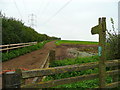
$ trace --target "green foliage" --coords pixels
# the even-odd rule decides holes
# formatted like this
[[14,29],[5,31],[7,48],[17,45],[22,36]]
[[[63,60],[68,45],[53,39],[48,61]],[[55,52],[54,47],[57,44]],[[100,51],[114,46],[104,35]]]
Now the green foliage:
[[98,45],[98,42],[86,41],[77,41],[65,40],[59,40],[55,42],[56,45],[65,44],[65,43],[74,44],[78,44],[91,45]]
[[98,86],[98,79],[93,79],[95,80],[87,80],[80,82],[72,83],[70,84],[60,85],[53,88],[83,88],[81,89],[88,88],[94,88]]
[[59,38],[55,37],[50,37],[45,34],[40,34],[33,29],[33,28],[25,26],[24,23],[23,23],[20,21],[13,18],[8,18],[4,16],[2,16],[2,44],[7,44],[20,43],[24,43],[37,41],[39,42],[47,40],[54,40]]
[[[93,56],[91,57],[80,58],[70,59],[61,60],[57,60],[53,62],[52,62],[50,66],[53,67],[62,66],[69,65],[80,64],[92,62],[95,62],[99,60],[99,57],[97,56]],[[48,76],[43,80],[46,81],[59,79],[73,77],[77,76],[90,74],[94,73],[98,73],[98,68],[93,68],[95,69],[91,69],[82,71],[76,71],[65,73],[57,74]],[[83,88],[81,89],[88,88],[93,88],[98,87],[98,82],[99,84],[98,79],[93,79],[95,80],[87,80],[79,82],[72,83],[68,84],[61,85],[53,87],[51,88]],[[111,83],[112,81],[111,77],[107,77],[107,83]]]
[[[99,79],[95,79],[91,80],[87,80],[79,82],[68,84],[60,85],[52,88],[81,88],[82,90],[86,88],[94,88],[98,87],[99,83]],[[106,83],[111,83],[112,82],[112,78],[111,77],[107,77],[106,81],[108,82]]]
[[114,22],[112,18],[111,17],[112,29],[113,30],[108,31],[107,29],[107,35],[108,33],[107,38],[107,44],[108,42],[107,47],[107,59],[120,59],[120,47],[119,49],[120,45],[119,42],[120,44],[120,33],[117,33],[117,31],[115,31],[114,24]]
[[80,57],[73,59],[67,59],[61,60],[57,60],[51,63],[50,67],[64,66],[66,65],[79,64],[85,63],[94,62],[98,61],[99,57],[97,56],[93,56],[89,57],[84,57],[80,58]]
[[29,53],[35,50],[41,49],[45,44],[46,43],[49,41],[44,41],[44,42],[36,44],[36,45],[29,46],[22,48],[17,49],[7,52],[9,53],[5,52],[7,53],[2,53],[2,62],[5,61],[6,61],[13,58],[23,55],[27,53]]

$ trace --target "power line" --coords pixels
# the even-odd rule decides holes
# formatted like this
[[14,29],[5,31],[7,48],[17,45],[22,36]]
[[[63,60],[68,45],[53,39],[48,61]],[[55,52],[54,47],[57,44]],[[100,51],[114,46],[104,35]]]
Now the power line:
[[16,7],[18,12],[22,19],[22,14],[21,14],[19,9],[15,1],[16,0],[13,0],[13,1],[15,5],[15,7]]
[[48,7],[50,3],[50,1],[46,2],[46,4],[44,8],[41,12],[41,18],[43,14],[44,14]]
[[43,6],[43,0],[42,0],[40,4],[40,6],[37,12],[38,12],[38,16],[39,14],[40,13],[42,9],[41,9]]
[[22,0],[23,5],[24,7],[25,12],[26,10],[26,4],[24,0]]
[[69,3],[73,0],[70,0],[66,3],[54,14],[47,20],[42,24],[45,24],[47,23],[51,20],[59,13],[69,4],[71,4]]

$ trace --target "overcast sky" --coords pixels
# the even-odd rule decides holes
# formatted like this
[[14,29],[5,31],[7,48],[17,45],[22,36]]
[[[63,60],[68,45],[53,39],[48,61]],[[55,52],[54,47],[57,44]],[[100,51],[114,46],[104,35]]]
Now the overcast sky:
[[28,20],[30,18],[30,14],[34,13],[35,17],[34,16],[36,27],[34,27],[37,32],[51,36],[56,36],[66,40],[75,40],[94,41],[98,41],[98,35],[91,35],[91,28],[96,25],[98,24],[98,18],[101,17],[106,17],[107,19],[107,28],[108,30],[111,29],[110,19],[112,16],[113,20],[114,18],[116,30],[118,27],[118,1],[120,0],[0,0],[0,10],[4,13],[5,13],[7,17],[13,17],[20,20],[26,24],[24,25],[29,25]]

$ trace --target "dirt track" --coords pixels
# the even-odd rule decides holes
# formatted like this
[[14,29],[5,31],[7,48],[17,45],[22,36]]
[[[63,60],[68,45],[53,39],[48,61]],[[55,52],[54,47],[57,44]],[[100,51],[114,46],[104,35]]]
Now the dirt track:
[[55,49],[56,45],[55,47],[54,41],[50,42],[49,42],[46,44],[45,45],[42,49],[38,50],[32,52],[18,57],[10,60],[2,63],[2,69],[5,70],[11,70],[9,69],[13,70],[17,68],[21,68],[32,69],[39,68],[43,63],[50,49]]

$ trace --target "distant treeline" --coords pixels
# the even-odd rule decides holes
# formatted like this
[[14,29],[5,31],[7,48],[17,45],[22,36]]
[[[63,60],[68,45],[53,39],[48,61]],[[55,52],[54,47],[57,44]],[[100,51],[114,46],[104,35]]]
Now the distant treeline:
[[35,31],[33,28],[25,26],[24,23],[23,23],[19,20],[17,20],[13,18],[8,18],[4,16],[2,16],[2,44],[6,44],[19,43],[20,43],[34,42],[35,41],[40,42],[46,40],[52,40],[61,39],[56,37],[51,37],[45,34],[41,34]]

